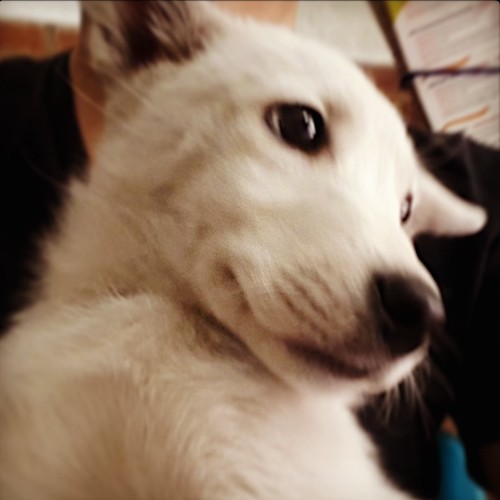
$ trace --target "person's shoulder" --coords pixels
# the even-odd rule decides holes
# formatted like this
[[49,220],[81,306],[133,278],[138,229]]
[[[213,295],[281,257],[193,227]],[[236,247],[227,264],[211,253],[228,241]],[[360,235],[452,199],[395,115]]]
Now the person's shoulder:
[[485,208],[488,214],[488,219],[484,228],[478,233],[458,238],[447,238],[423,235],[417,239],[416,246],[419,257],[434,277],[441,289],[447,312],[448,326],[454,337],[461,336],[464,329],[469,326],[475,317],[479,302],[486,303],[481,293],[487,284],[492,274],[499,275],[498,256],[500,245],[494,243],[500,240],[500,186],[500,151],[481,144],[461,134],[424,133],[412,130],[412,135],[416,148],[425,167],[447,187],[461,197]]
[[485,207],[488,211],[491,218],[498,219],[499,223],[495,225],[500,233],[500,198],[498,194],[500,190],[500,150],[478,142],[461,133],[448,134],[442,133],[428,133],[417,130],[411,128],[410,132],[422,161],[426,168],[451,190],[462,197]]
[[68,63],[69,57],[69,53],[64,53],[44,59],[36,59],[26,56],[14,57],[6,59],[0,61],[0,89],[6,90],[24,88],[36,85],[38,80],[46,77],[47,73],[53,70],[64,70]]
[[9,132],[15,133],[16,125],[23,126],[31,115],[36,114],[35,110],[43,106],[47,98],[47,89],[54,86],[55,77],[62,82],[69,81],[69,53],[64,53],[45,59],[39,60],[27,57],[16,57],[0,61],[0,107],[2,111],[0,118],[3,132]]
[[0,83],[3,86],[8,82],[13,80],[17,77],[21,77],[27,74],[31,74],[33,71],[37,71],[37,69],[46,65],[47,60],[39,60],[26,56],[18,56],[16,57],[11,57],[6,59],[0,60],[0,73],[3,77]]
[[54,108],[57,103],[63,103],[65,108],[71,99],[69,68],[69,53],[65,52],[45,59],[35,59],[28,57],[17,57],[0,61],[0,121],[0,130],[5,147],[5,141],[14,140],[18,141],[20,136],[25,136],[30,134],[34,127],[46,127],[48,109]]

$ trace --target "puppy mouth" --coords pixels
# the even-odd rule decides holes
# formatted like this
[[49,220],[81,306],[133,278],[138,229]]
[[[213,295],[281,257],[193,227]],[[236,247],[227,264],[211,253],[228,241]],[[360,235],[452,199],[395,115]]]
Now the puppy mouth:
[[[291,339],[284,342],[284,346],[292,356],[300,359],[308,365],[315,367],[320,371],[335,376],[348,379],[360,379],[372,376],[381,370],[381,365],[372,362],[370,366],[359,366],[354,363],[348,363],[324,349],[304,341]],[[213,315],[198,307],[197,306],[194,310],[203,322],[216,330],[225,337],[234,341],[243,346],[245,345],[238,335]]]
[[374,375],[382,369],[381,363],[376,363],[374,359],[369,366],[360,366],[354,363],[349,363],[344,361],[330,352],[313,345],[300,341],[294,340],[290,340],[285,343],[288,350],[291,354],[305,361],[308,365],[313,366],[322,371],[327,372],[335,376],[350,379],[357,379],[366,378]]

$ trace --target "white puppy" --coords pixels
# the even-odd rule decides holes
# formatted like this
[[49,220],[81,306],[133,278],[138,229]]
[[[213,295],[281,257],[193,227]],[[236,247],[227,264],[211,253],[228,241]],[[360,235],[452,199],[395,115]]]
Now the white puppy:
[[423,231],[463,234],[479,230],[485,213],[450,194],[421,169],[397,112],[352,63],[333,51],[282,29],[233,19],[200,2],[90,2],[83,7],[89,28],[85,35],[94,68],[106,77],[109,100],[106,130],[87,182],[74,181],[70,202],[56,237],[45,243],[46,268],[36,303],[17,317],[17,324],[0,345],[0,498],[4,500],[49,500],[386,499],[407,498],[378,471],[373,447],[350,412],[365,394],[388,389],[406,376],[425,355],[429,335],[442,323],[443,315],[437,287],[414,253],[411,237]]

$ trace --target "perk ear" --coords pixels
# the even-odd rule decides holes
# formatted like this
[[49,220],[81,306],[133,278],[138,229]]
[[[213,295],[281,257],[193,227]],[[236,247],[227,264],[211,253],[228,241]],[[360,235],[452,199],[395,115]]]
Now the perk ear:
[[436,180],[432,175],[420,167],[416,197],[416,203],[410,229],[413,234],[430,234],[446,236],[464,236],[475,233],[483,228],[487,220],[486,211],[481,207],[466,201],[454,194]]
[[168,1],[151,1],[82,1],[82,33],[83,43],[87,51],[92,68],[100,74],[117,76],[121,73],[131,71],[161,60],[167,60],[177,64],[192,58],[203,49],[217,27],[216,18],[212,8],[204,2]]

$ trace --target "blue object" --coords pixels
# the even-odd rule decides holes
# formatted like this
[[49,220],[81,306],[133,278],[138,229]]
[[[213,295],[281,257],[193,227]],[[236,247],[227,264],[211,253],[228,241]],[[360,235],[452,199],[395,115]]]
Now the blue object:
[[486,500],[487,498],[485,493],[469,476],[467,472],[465,455],[463,447],[459,440],[447,433],[441,432],[438,437],[439,443],[442,472],[442,480],[441,485],[440,500]]

